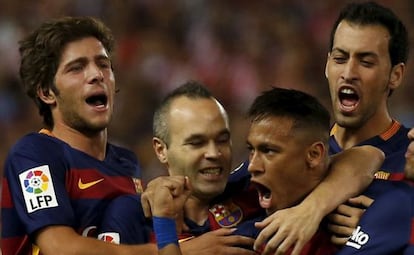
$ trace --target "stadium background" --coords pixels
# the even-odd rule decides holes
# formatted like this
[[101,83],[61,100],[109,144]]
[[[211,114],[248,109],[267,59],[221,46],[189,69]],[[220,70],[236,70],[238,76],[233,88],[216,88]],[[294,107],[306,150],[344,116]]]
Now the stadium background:
[[[233,137],[235,165],[246,157],[245,141],[244,137],[247,127],[243,114],[255,96],[272,85],[294,88],[306,91],[316,96],[330,109],[328,86],[324,73],[330,30],[340,8],[348,1],[304,0],[140,0],[0,0],[0,164],[3,165],[7,152],[14,142],[24,134],[41,129],[41,120],[34,105],[21,91],[18,75],[19,61],[17,41],[40,23],[51,18],[67,15],[77,16],[82,15],[95,16],[101,19],[113,30],[117,43],[117,54],[114,62],[117,86],[121,89],[117,96],[116,112],[109,130],[109,137],[112,142],[126,146],[136,152],[143,168],[144,181],[165,172],[156,159],[151,146],[152,115],[155,107],[167,91],[190,79],[198,80],[206,84],[223,103],[230,115]],[[390,99],[392,114],[409,127],[414,125],[413,77],[414,78],[412,55],[409,61],[403,86]],[[382,0],[378,2],[390,7],[401,17],[410,32],[411,42],[414,35],[414,0]]]

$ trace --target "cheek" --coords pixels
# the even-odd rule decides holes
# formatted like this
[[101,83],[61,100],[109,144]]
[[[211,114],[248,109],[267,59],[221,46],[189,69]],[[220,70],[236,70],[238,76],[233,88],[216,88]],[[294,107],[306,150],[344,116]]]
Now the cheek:
[[170,172],[174,174],[175,175],[180,175],[193,176],[195,170],[192,170],[197,167],[196,162],[196,156],[190,153],[180,151],[180,152],[169,153],[168,156],[168,163],[170,168]]

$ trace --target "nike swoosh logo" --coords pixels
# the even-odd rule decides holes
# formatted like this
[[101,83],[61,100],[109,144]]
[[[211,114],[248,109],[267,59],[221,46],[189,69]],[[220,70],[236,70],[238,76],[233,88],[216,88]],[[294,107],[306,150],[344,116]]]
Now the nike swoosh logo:
[[87,189],[95,185],[104,180],[104,178],[94,181],[85,183],[83,183],[81,179],[79,179],[78,184],[79,189],[83,190],[86,189]]

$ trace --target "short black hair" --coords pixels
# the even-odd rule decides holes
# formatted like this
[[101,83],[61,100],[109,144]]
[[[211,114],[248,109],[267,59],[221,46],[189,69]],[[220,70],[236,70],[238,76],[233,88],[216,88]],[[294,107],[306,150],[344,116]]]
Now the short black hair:
[[367,2],[350,3],[343,8],[333,26],[330,36],[330,40],[329,51],[332,51],[336,31],[339,24],[344,20],[352,24],[365,25],[379,25],[386,28],[390,35],[389,46],[388,46],[391,63],[394,66],[400,63],[407,63],[409,52],[409,41],[407,29],[400,19],[396,16],[392,10],[371,1]]
[[292,89],[276,87],[272,87],[272,89],[265,91],[255,99],[248,111],[248,116],[252,122],[259,121],[266,118],[274,116],[291,118],[294,122],[293,129],[308,129],[316,135],[318,135],[318,139],[322,140],[323,142],[327,143],[329,137],[330,121],[330,115],[328,110],[313,96],[304,92]]
[[177,98],[184,96],[193,99],[203,98],[208,99],[213,97],[211,93],[205,85],[197,81],[191,80],[181,85],[166,95],[163,99],[160,104],[155,111],[153,118],[153,136],[159,138],[168,144],[169,142],[169,133],[167,119],[167,115],[169,111],[172,102]]

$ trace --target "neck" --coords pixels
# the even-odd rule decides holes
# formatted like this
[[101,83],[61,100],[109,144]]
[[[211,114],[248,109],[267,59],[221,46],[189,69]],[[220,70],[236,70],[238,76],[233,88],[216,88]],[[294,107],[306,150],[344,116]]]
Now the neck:
[[201,200],[193,195],[188,198],[189,199],[185,202],[184,209],[185,217],[193,221],[199,225],[203,225],[208,218],[208,210],[210,206],[210,205],[209,201]]
[[336,139],[339,144],[343,149],[347,149],[352,147],[360,143],[377,135],[381,134],[389,129],[393,123],[393,121],[389,115],[387,115],[382,118],[377,120],[372,119],[368,121],[363,125],[359,127],[349,127],[339,126],[337,123],[335,126],[335,131],[334,135]]
[[104,160],[106,155],[107,135],[107,129],[98,132],[87,134],[81,132],[72,128],[65,126],[60,126],[56,125],[51,132],[57,138],[67,143],[72,147],[85,153],[99,160]]

